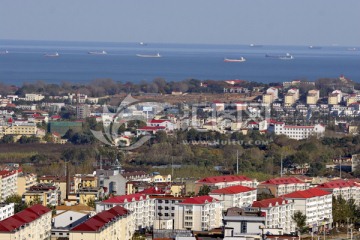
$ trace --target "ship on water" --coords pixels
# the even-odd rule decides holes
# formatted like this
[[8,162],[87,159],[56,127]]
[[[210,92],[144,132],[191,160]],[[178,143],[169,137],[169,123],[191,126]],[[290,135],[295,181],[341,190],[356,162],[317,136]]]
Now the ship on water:
[[244,62],[247,60],[243,57],[241,57],[237,59],[227,58],[224,59],[224,62]]
[[106,55],[107,53],[107,52],[103,50],[104,51],[89,51],[88,54],[93,55]]
[[136,56],[146,58],[158,58],[163,57],[158,53],[156,54],[152,54],[154,55],[148,54],[136,54]]
[[270,58],[284,60],[291,60],[295,58],[289,53],[284,54],[286,55],[272,55],[266,54],[265,56],[266,58]]
[[58,52],[54,52],[56,53],[47,53],[43,55],[46,57],[59,57],[60,56]]
[[0,55],[4,55],[9,53],[9,51],[7,50],[3,51],[0,51]]
[[310,45],[308,48],[311,49],[320,49],[323,47]]
[[248,46],[252,47],[262,47],[262,45],[254,44],[253,43]]

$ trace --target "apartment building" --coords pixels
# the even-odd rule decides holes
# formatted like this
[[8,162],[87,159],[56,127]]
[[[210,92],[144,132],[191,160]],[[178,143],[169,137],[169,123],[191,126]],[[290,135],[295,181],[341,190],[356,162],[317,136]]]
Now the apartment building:
[[39,204],[37,204],[17,213],[14,215],[1,221],[0,222],[0,239],[30,239],[45,240],[50,239],[51,234],[51,211],[50,209]]
[[314,230],[313,227],[316,226],[320,227],[321,226],[326,228],[330,227],[333,221],[332,216],[332,193],[322,190],[318,188],[312,188],[306,190],[293,192],[282,196],[286,200],[294,202],[294,212],[299,211],[306,215],[306,225],[310,228]]
[[134,219],[135,228],[140,229],[152,226],[155,218],[155,200],[151,198],[147,195],[138,193],[139,194],[135,194],[116,196],[108,199],[101,202],[96,202],[96,211],[99,212],[109,209],[116,206],[121,206],[133,212],[135,220]]
[[226,187],[239,185],[254,188],[256,188],[259,182],[255,179],[251,179],[245,176],[229,175],[225,175],[223,176],[219,176],[207,177],[199,180],[195,182],[195,193],[198,193],[199,189],[204,185],[208,186],[212,189],[217,189]]
[[340,196],[347,201],[351,199],[353,199],[354,200],[356,205],[360,205],[360,184],[356,182],[351,180],[347,180],[339,179],[340,180],[336,180],[324,183],[317,186],[320,189],[331,193],[334,197],[338,197]]
[[339,90],[334,90],[333,92],[328,95],[328,104],[332,105],[336,105],[340,103],[342,99],[342,92]]
[[200,196],[198,197],[188,198],[181,202],[175,205],[175,209],[174,228],[177,229],[182,230],[205,231],[220,227],[222,226],[222,217],[223,203],[216,199],[209,196]]
[[167,131],[172,131],[176,129],[176,125],[170,120],[166,119],[151,119],[147,124],[148,126],[155,127],[164,127],[164,130]]
[[265,104],[269,104],[273,103],[275,99],[274,100],[274,95],[272,94],[265,93],[267,94],[262,95],[262,102]]
[[299,98],[299,89],[293,88],[291,88],[291,90],[290,88],[284,98],[284,106],[292,106]]
[[56,206],[60,204],[61,202],[61,198],[60,200],[61,195],[59,187],[55,186],[56,185],[44,184],[39,184],[33,186],[27,191],[22,195],[23,202],[24,202],[30,205],[34,203],[35,202],[39,201],[41,202],[43,206]]
[[212,190],[208,195],[223,202],[224,206],[224,210],[227,210],[228,208],[235,207],[249,207],[255,200],[256,202],[257,194],[257,189],[239,185],[235,186],[232,186],[219,189]]
[[316,124],[312,126],[303,126],[289,125],[285,125],[285,123],[281,122],[274,124],[274,131],[276,135],[285,135],[289,138],[298,140],[305,139],[311,136],[313,136],[320,137],[324,135],[325,131],[325,126],[324,126],[320,124]]
[[258,212],[259,211],[264,214],[261,215],[265,217],[265,228],[278,228],[282,229],[283,233],[289,234],[295,231],[295,225],[292,217],[294,213],[294,204],[292,201],[281,198],[276,198],[266,199],[259,201],[253,202],[251,208],[248,208],[252,211]]
[[7,218],[12,216],[13,214],[14,216],[14,205],[16,204],[12,203],[4,204],[5,203],[0,203],[0,221],[1,221]]
[[1,128],[0,129],[3,132],[0,132],[0,136],[7,135],[14,135],[19,137],[24,135],[25,136],[33,136],[37,134],[37,127],[35,123],[26,122],[22,122],[18,121],[19,122],[11,123]]
[[25,173],[21,171],[18,173],[17,180],[17,194],[21,196],[33,186],[37,184],[37,175],[33,173]]
[[175,205],[179,203],[186,199],[186,197],[175,197],[170,195],[167,195],[163,196],[150,196],[150,198],[154,199],[155,205],[155,218],[154,222],[164,220],[174,219],[175,217]]
[[318,101],[320,98],[320,91],[315,89],[311,90],[309,90],[307,95],[306,102],[309,105],[316,105]]
[[28,101],[40,101],[44,99],[46,97],[41,94],[25,94],[25,99],[23,100]]
[[74,180],[74,192],[77,192],[79,188],[94,188],[98,187],[98,181],[97,177],[91,174],[75,174],[73,178]]
[[76,108],[76,115],[77,119],[84,119],[88,117],[90,117],[91,112],[90,110],[90,106],[86,104],[80,104],[82,105],[77,105]]
[[0,185],[1,183],[0,190],[0,199],[1,203],[3,201],[9,196],[17,193],[17,180],[18,174],[17,170],[3,170],[1,171],[0,172]]
[[309,182],[305,182],[295,177],[281,177],[279,178],[275,178],[262,182],[258,185],[258,189],[269,189],[272,194],[276,197],[280,196],[297,191],[305,190],[311,187]]
[[[40,184],[50,184],[58,187],[61,195],[60,196],[61,203],[63,203],[65,198],[66,198],[66,177],[64,176],[57,176],[45,175],[38,178]],[[75,188],[74,179],[72,178],[70,178],[70,191],[68,192],[75,192]]]

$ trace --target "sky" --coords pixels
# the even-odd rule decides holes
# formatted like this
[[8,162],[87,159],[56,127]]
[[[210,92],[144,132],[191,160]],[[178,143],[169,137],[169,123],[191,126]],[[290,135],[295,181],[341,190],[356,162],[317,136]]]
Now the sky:
[[42,0],[0,0],[0,39],[34,40],[77,41],[108,42],[190,43],[211,44],[250,44],[297,45],[329,45],[360,46],[360,40],[360,0],[354,0],[198,0],[62,0],[56,1]]

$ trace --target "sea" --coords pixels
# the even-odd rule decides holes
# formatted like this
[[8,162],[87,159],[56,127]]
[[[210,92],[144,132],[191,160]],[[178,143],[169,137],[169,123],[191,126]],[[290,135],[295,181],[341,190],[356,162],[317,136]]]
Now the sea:
[[[307,46],[242,45],[175,44],[157,43],[121,43],[34,41],[0,40],[0,82],[18,86],[40,80],[49,83],[57,83],[68,82],[85,84],[97,79],[113,79],[114,81],[139,83],[145,81],[149,82],[157,78],[162,78],[168,81],[179,81],[187,79],[210,80],[223,80],[238,79],[265,83],[289,81],[298,79],[314,81],[320,78],[336,78],[342,75],[356,82],[360,82],[360,46],[317,46],[311,49]],[[284,55],[289,52],[295,59],[289,60],[282,60],[274,58],[266,58],[265,54],[280,56]],[[246,62],[224,62],[224,58],[239,58],[244,57]],[[158,58],[148,58],[138,57],[137,54],[154,55],[158,53],[162,56]],[[87,52],[93,51],[98,52],[105,50],[107,55],[92,55]],[[59,53],[59,57],[46,57],[45,54],[50,54]]]

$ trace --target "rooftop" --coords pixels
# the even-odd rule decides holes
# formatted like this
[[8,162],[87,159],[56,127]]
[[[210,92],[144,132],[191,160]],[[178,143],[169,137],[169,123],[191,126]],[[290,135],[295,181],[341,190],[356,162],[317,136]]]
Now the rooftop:
[[212,194],[235,194],[245,192],[257,190],[254,188],[247,187],[245,186],[238,185],[236,186],[232,186],[219,189],[214,190],[209,193]]
[[296,198],[298,199],[311,198],[325,196],[330,194],[332,194],[328,192],[320,189],[318,188],[312,188],[310,189],[309,189],[301,191],[297,191],[281,196],[284,198],[292,198],[290,199]]
[[273,206],[287,204],[288,202],[288,201],[281,197],[277,198],[273,198],[261,200],[262,201],[257,201],[253,202],[252,207],[267,208]]
[[196,182],[201,183],[214,183],[227,182],[244,181],[251,181],[253,180],[245,176],[227,175],[223,175],[225,176],[218,176],[208,177],[201,179]]

